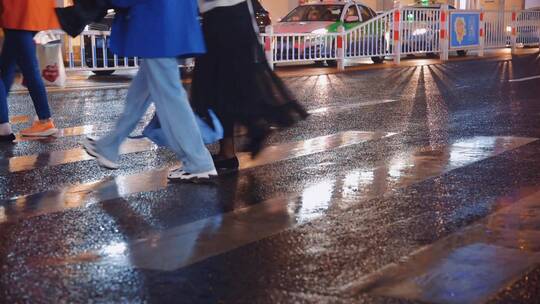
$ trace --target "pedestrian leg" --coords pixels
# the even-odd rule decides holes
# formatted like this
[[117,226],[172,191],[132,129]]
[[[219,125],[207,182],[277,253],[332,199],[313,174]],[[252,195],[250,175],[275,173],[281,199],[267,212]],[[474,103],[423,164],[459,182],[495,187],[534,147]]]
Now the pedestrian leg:
[[17,40],[17,36],[13,32],[15,31],[9,30],[4,30],[5,37],[1,55],[0,56],[0,70],[3,84],[6,91],[6,96],[9,96],[9,92],[15,79],[17,61],[19,44]]
[[122,143],[136,127],[138,123],[148,108],[151,102],[147,82],[147,71],[143,60],[140,66],[139,70],[132,82],[128,91],[123,112],[117,121],[114,130],[94,143],[97,154],[112,162],[116,162],[119,157],[119,148]]
[[9,122],[9,116],[8,95],[15,76],[17,47],[11,35],[7,35],[5,38],[4,43],[0,57],[0,71],[1,75],[0,88],[0,142],[12,142],[15,138]]
[[[16,31],[8,30],[5,36],[15,36],[10,40],[15,42],[17,50],[16,63],[20,68],[29,91],[37,115],[40,120],[46,120],[52,117],[48,101],[46,89],[42,79],[36,52],[36,47],[33,38],[35,34],[34,32],[26,31]],[[7,85],[12,86],[9,82]]]
[[[3,81],[0,81],[0,124],[10,123],[9,122],[9,111],[7,101],[7,93]],[[8,135],[6,134],[1,134],[0,132],[0,135]]]
[[190,173],[201,173],[215,170],[211,156],[204,144],[201,137],[199,128],[196,123],[194,114],[189,104],[186,93],[180,82],[180,75],[176,58],[160,58],[158,59],[145,59],[144,62],[148,71],[148,84],[151,97],[156,106],[156,110],[161,124],[162,129],[170,147],[183,162],[183,171]]

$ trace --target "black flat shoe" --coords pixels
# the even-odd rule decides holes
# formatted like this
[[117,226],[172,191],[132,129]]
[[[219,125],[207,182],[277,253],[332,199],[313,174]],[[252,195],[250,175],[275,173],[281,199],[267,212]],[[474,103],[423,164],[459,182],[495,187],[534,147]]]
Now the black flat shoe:
[[11,142],[15,141],[16,137],[14,134],[10,134],[8,135],[0,135],[0,142],[7,143],[7,142]]
[[217,160],[215,156],[212,156],[216,170],[221,171],[231,171],[238,170],[239,166],[239,161],[237,157],[235,157],[227,159],[218,159]]

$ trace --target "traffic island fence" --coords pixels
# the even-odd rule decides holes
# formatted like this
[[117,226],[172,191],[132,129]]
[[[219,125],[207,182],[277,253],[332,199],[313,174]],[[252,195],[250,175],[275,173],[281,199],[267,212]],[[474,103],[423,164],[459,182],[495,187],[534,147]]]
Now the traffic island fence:
[[[519,10],[505,11],[461,10],[450,9],[446,4],[439,8],[397,8],[379,15],[355,27],[345,30],[343,24],[333,28],[338,29],[330,32],[325,28],[309,33],[277,33],[270,25],[264,34],[260,34],[260,40],[264,47],[267,58],[272,68],[277,64],[291,64],[309,62],[332,65],[344,70],[347,61],[367,58],[376,63],[392,58],[395,63],[399,64],[402,56],[421,54],[447,60],[451,51],[461,56],[472,50],[477,51],[479,56],[483,56],[484,50],[510,47],[514,51],[519,47],[540,46],[540,11]],[[115,71],[138,68],[139,60],[135,57],[119,57],[112,53],[109,47],[110,31],[86,31],[76,38],[64,38],[64,46],[66,66],[67,71],[92,71],[98,74],[110,74]],[[180,65],[188,70],[193,67],[193,60],[187,60]]]

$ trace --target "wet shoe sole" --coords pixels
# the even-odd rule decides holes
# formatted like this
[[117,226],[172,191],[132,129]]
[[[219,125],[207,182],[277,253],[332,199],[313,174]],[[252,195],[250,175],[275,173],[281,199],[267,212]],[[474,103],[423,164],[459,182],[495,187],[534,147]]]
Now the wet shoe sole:
[[217,171],[220,176],[233,174],[237,174],[239,172],[239,168],[216,168]]
[[53,136],[57,134],[59,130],[57,129],[50,129],[50,130],[43,132],[29,134],[25,134],[21,133],[19,134],[23,137],[49,137]]
[[208,178],[200,178],[196,177],[189,179],[173,178],[169,178],[168,176],[168,180],[173,183],[177,183],[194,184],[216,184],[218,177],[213,175]]
[[94,148],[94,140],[92,139],[84,139],[82,144],[84,149],[90,156],[94,157],[100,166],[107,169],[111,170],[115,170],[119,169],[119,165],[110,161],[99,154]]

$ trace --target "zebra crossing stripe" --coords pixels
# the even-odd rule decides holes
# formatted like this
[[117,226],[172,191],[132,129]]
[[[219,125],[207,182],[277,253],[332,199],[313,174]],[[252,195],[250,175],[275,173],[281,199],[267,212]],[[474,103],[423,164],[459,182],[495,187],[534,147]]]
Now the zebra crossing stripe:
[[[19,206],[27,204],[39,206],[41,202],[47,202],[45,208],[51,212],[56,212],[68,208],[73,208],[83,206],[87,203],[97,200],[107,200],[125,196],[136,193],[159,190],[167,187],[168,182],[166,177],[169,167],[127,176],[120,176],[83,184],[69,186],[62,189],[48,191],[31,195],[23,195],[0,203],[9,207],[15,203]],[[347,131],[331,135],[318,137],[306,140],[266,147],[255,160],[246,153],[239,153],[240,169],[243,170],[272,163],[332,150],[393,136],[397,133],[352,131]],[[76,161],[91,159],[82,149],[75,149],[68,151],[63,151],[52,157],[38,160],[36,156],[10,159],[10,170],[18,172],[35,168],[39,163],[50,166],[54,164],[71,160]],[[144,151],[148,149],[149,141],[135,141],[130,145],[124,147],[123,153],[133,153],[139,151]],[[6,220],[10,219],[15,220],[22,215],[8,211],[12,216],[3,218]],[[39,207],[26,216],[33,216],[48,211],[40,211]],[[116,186],[120,191],[100,191],[100,189],[108,189]],[[67,206],[66,201],[70,202]]]
[[527,77],[516,79],[510,79],[509,82],[522,82],[538,79],[540,79],[540,75],[538,75],[536,76]]
[[[90,160],[94,159],[86,153],[83,148],[75,148],[61,151],[54,151],[47,153],[7,158],[0,159],[0,171],[11,173],[27,171],[38,168],[62,165],[84,161]],[[125,154],[149,151],[155,146],[151,142],[145,139],[140,139],[138,140],[128,140],[121,146],[120,153]]]
[[[121,243],[111,244],[97,251],[81,253],[85,256],[92,256],[101,262],[114,264],[123,263],[132,267],[155,270],[172,271],[260,240],[324,216],[332,205],[332,213],[370,199],[375,195],[382,196],[397,188],[410,186],[415,183],[444,173],[509,151],[537,140],[533,138],[499,137],[474,137],[454,142],[443,149],[447,153],[429,154],[422,148],[410,152],[408,157],[400,158],[400,168],[379,167],[354,169],[339,176],[323,180],[307,186],[302,192],[290,196],[278,197],[244,208],[199,220],[194,222],[147,235],[141,238]],[[350,203],[338,206],[332,204],[333,186],[354,184],[358,187],[358,191],[354,191],[354,199],[341,198]],[[382,170],[396,187],[381,187],[374,174]],[[66,263],[79,260],[76,256],[62,258],[51,263]],[[111,257],[108,247],[123,248],[119,257],[118,250]],[[346,287],[347,291],[357,291],[356,283]],[[361,178],[371,176],[371,181]],[[376,189],[385,189],[381,192],[377,193]]]

